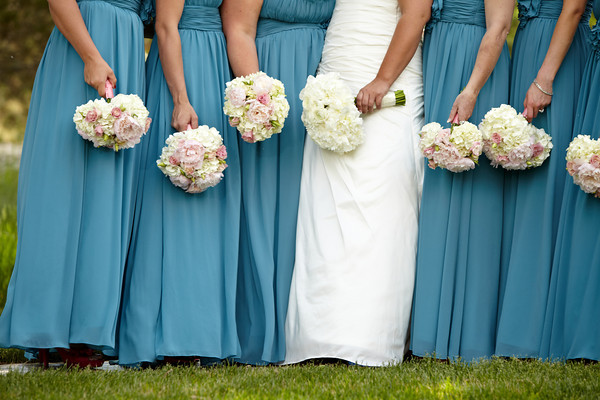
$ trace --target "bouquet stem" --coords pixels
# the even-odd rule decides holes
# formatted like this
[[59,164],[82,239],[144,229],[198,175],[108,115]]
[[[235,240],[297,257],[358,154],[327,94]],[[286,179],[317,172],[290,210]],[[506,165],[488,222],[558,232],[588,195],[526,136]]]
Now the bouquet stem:
[[406,99],[405,94],[403,90],[395,90],[397,91],[386,94],[382,100],[382,108],[388,107],[399,106],[404,106],[406,103]]

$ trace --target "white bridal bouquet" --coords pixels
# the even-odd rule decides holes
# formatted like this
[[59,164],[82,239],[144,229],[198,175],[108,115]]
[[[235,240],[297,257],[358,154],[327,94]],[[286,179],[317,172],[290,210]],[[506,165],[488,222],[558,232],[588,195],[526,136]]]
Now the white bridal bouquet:
[[284,86],[281,81],[270,77],[261,71],[247,76],[234,79],[228,83],[225,92],[225,101],[223,111],[229,118],[230,125],[237,128],[244,141],[251,143],[268,139],[274,134],[281,132],[284,122],[288,115],[289,105],[285,97]]
[[171,181],[174,185],[181,188],[188,193],[199,193],[218,184],[223,177],[223,172],[227,167],[226,161],[227,153],[220,134],[216,129],[203,126],[193,129],[188,125],[188,130],[170,135],[167,139],[161,155],[157,162],[158,167]]
[[567,150],[567,171],[573,177],[574,183],[578,185],[586,193],[594,194],[595,197],[600,198],[600,140],[591,139],[589,135],[578,135],[570,144]]
[[105,147],[113,149],[116,153],[119,149],[131,148],[140,142],[141,137],[148,131],[152,119],[148,117],[149,113],[142,101],[137,95],[133,94],[128,95],[122,94],[113,97],[112,84],[106,82],[107,98],[91,100],[87,103],[77,107],[73,118],[78,134],[93,143],[94,147]]
[[504,104],[499,107],[491,109],[485,116],[479,126],[483,136],[483,151],[490,160],[493,167],[501,166],[508,170],[522,170],[540,166],[548,157],[553,146],[551,138],[543,129],[539,129],[529,123],[523,115],[518,113],[513,107]]
[[[342,81],[337,73],[329,73],[308,77],[306,87],[299,93],[303,104],[302,120],[312,140],[322,148],[338,153],[345,153],[355,150],[364,140],[364,135],[360,113],[355,104],[355,98],[346,84]],[[398,105],[404,105],[406,101],[402,89],[385,96],[382,102],[382,107],[388,107]]]
[[474,124],[467,122],[457,123],[453,123],[450,128],[444,128],[438,123],[434,122],[426,125],[421,129],[420,136],[419,147],[424,156],[428,158],[429,162],[429,167],[433,169],[440,167],[448,170],[452,172],[462,172],[475,168],[482,151],[482,137],[481,133]]

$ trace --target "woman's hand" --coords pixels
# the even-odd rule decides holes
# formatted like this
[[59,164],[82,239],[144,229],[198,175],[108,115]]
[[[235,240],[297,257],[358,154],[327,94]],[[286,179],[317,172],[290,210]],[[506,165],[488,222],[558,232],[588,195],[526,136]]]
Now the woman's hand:
[[[533,82],[527,91],[524,103],[524,110],[523,114],[531,124],[532,120],[537,117],[538,113],[543,111],[551,102],[553,96],[543,93]],[[552,81],[537,79],[536,80],[543,90],[552,93]]]
[[198,126],[198,116],[189,102],[183,103],[175,104],[172,116],[172,120],[171,125],[179,132],[187,130],[188,124],[195,130]]
[[381,80],[376,78],[360,90],[356,98],[356,105],[359,111],[364,114],[371,112],[375,109],[380,109],[383,97],[388,93],[391,85]]
[[477,94],[473,91],[466,87],[457,97],[453,105],[447,122],[453,121],[458,116],[458,121],[467,121],[472,115],[477,98]]
[[113,71],[101,57],[85,62],[84,67],[84,79],[86,83],[96,89],[101,97],[106,97],[105,84],[107,78],[115,89],[117,80]]

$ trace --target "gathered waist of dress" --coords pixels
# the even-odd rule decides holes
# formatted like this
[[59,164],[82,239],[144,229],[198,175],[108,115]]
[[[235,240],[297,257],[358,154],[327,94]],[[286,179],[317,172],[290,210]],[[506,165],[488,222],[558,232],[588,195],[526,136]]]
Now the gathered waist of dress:
[[328,24],[322,23],[298,22],[289,22],[271,19],[264,18],[260,18],[257,25],[256,38],[280,32],[296,29],[326,29]]
[[211,31],[222,31],[222,24],[218,8],[205,6],[188,6],[186,5],[183,10],[178,26],[179,29],[186,30]]
[[485,8],[477,6],[455,5],[450,4],[448,5],[444,4],[444,6],[440,13],[439,20],[441,22],[462,24],[479,26],[484,28],[486,27]]
[[[539,3],[539,8],[535,9],[524,5],[518,5],[520,25],[523,26],[530,20],[536,18],[558,20],[562,11],[562,1],[548,1]],[[591,16],[592,8],[589,2],[579,23],[585,23],[587,24]]]
[[77,3],[88,3],[92,2],[101,3],[106,3],[121,9],[128,10],[133,12],[139,14],[141,7],[141,1],[131,0],[77,0]]

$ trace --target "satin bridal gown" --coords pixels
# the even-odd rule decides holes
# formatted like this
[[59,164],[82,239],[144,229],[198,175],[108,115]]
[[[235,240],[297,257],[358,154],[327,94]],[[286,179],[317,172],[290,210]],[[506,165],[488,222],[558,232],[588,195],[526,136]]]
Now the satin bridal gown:
[[[303,162],[296,246],[296,255],[286,325],[286,363],[294,363],[313,358],[338,358],[362,365],[377,366],[401,362],[405,353],[413,290],[419,204],[423,170],[423,163],[418,151],[418,136],[423,120],[423,101],[421,47],[390,90],[404,89],[407,105],[379,110],[363,117],[366,141],[353,152],[342,155],[323,150],[307,136]],[[319,73],[337,72],[355,94],[375,77],[389,45],[400,16],[397,0],[338,0],[327,32]]]

